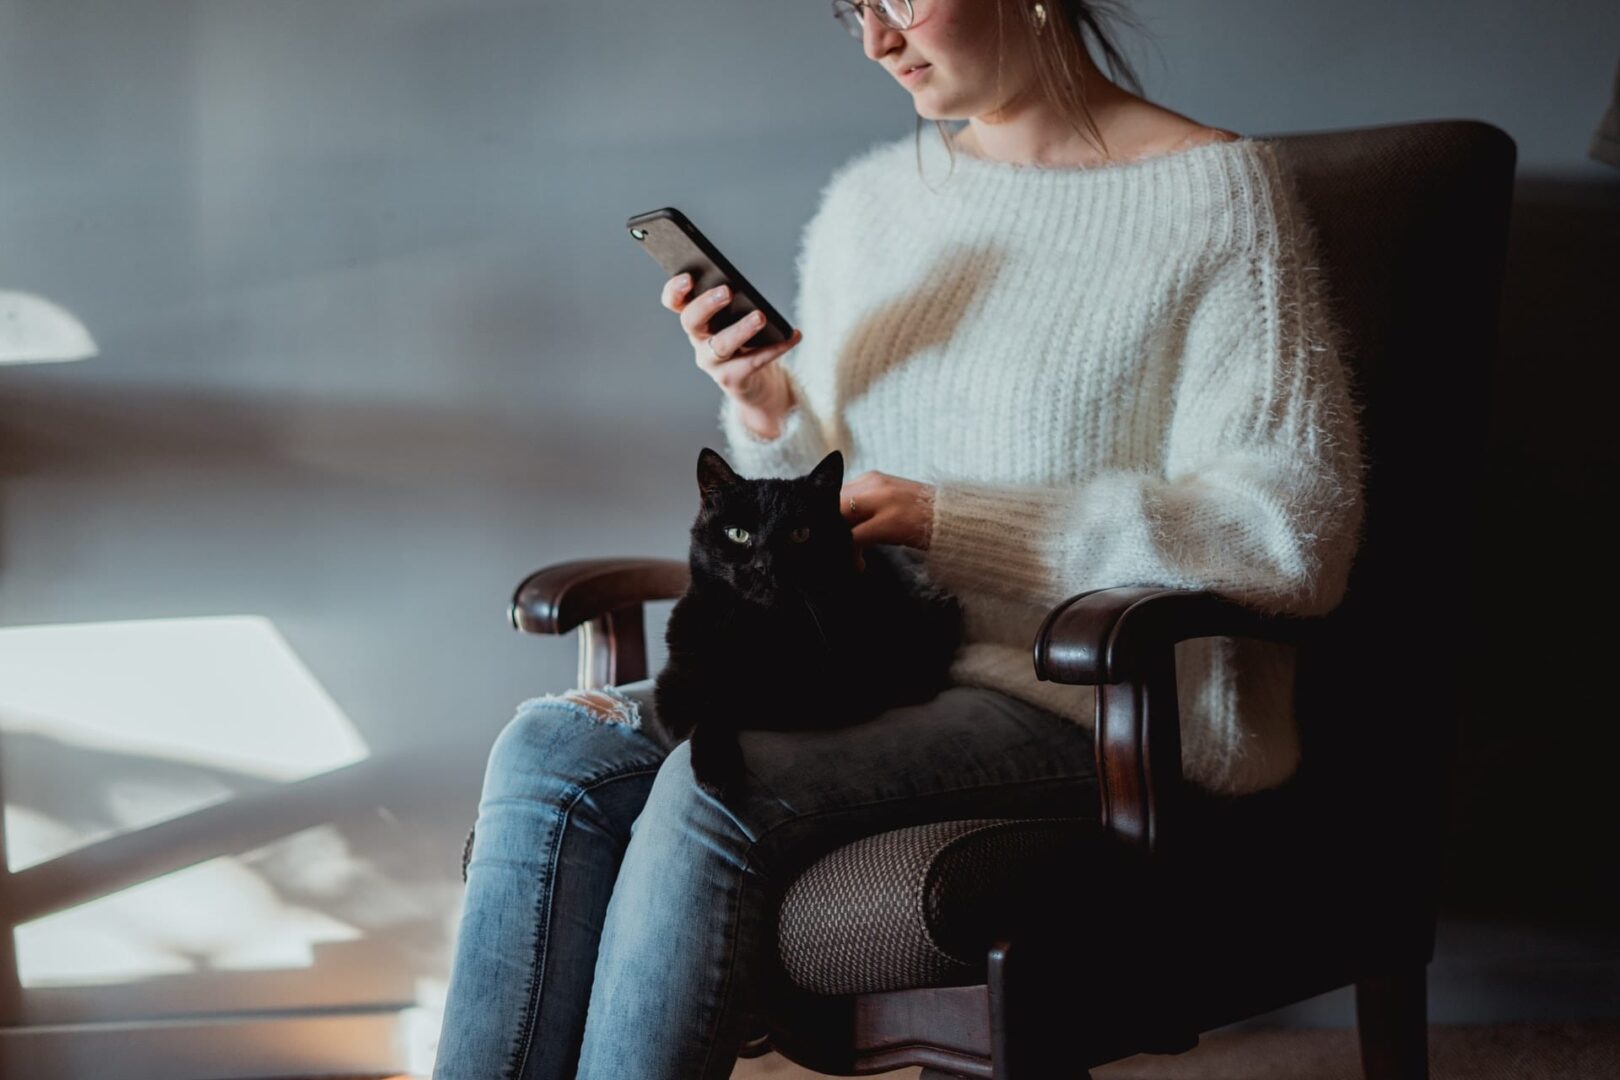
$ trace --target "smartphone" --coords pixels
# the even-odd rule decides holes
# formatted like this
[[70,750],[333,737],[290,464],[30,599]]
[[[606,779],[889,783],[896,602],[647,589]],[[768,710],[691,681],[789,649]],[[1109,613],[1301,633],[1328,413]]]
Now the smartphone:
[[761,329],[744,343],[745,348],[759,348],[784,341],[792,336],[793,328],[761,294],[682,212],[671,206],[631,216],[626,226],[630,234],[660,266],[668,277],[690,272],[693,283],[686,295],[693,298],[721,284],[728,284],[731,290],[731,301],[712,316],[708,324],[710,332],[719,332],[755,310],[763,313],[765,321]]

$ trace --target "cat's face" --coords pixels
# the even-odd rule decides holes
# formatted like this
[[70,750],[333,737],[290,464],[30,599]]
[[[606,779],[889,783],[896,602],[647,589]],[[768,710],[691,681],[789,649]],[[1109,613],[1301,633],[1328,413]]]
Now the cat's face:
[[838,508],[844,468],[841,452],[833,450],[808,475],[789,479],[748,479],[737,476],[720,454],[705,446],[696,464],[701,506],[692,528],[692,558],[710,577],[728,582],[738,593],[757,603],[770,605],[787,593],[817,591],[853,575],[853,530]]

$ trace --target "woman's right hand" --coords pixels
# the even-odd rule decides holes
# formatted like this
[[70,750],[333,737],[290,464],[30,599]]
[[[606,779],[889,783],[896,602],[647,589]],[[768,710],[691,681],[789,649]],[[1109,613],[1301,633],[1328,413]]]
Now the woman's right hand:
[[712,317],[731,301],[730,288],[726,285],[689,300],[690,275],[678,275],[667,280],[661,294],[662,306],[679,313],[681,324],[693,346],[696,365],[706,374],[751,417],[763,422],[763,426],[777,427],[793,404],[785,370],[774,361],[797,345],[802,335],[797,328],[789,338],[777,344],[744,350],[741,345],[758,333],[764,321],[757,312],[711,335],[707,326]]

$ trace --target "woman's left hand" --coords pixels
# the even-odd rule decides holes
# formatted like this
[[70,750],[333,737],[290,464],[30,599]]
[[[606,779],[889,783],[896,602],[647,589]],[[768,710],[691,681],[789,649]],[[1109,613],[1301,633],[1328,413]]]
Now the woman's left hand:
[[935,486],[875,471],[867,471],[841,486],[840,507],[844,517],[852,523],[858,566],[865,566],[859,551],[864,547],[876,544],[898,544],[926,551],[930,545]]

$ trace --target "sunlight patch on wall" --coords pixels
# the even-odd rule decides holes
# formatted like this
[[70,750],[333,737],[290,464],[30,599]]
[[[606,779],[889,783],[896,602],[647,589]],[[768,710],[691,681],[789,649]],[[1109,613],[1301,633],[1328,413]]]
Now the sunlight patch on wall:
[[0,364],[45,363],[83,360],[98,355],[97,345],[81,321],[68,310],[42,296],[22,291],[0,290]]
[[256,614],[0,628],[0,796],[4,796],[7,866],[15,872],[97,841],[201,809],[240,794],[317,775],[365,759],[370,751],[353,725],[269,620]]
[[147,881],[77,907],[18,926],[14,931],[20,981],[24,988],[121,983],[145,978],[210,971],[304,968],[312,966],[317,943],[359,940],[365,932],[349,923],[289,900],[253,865],[327,827],[320,826],[240,856],[221,857]]

